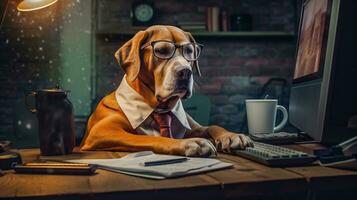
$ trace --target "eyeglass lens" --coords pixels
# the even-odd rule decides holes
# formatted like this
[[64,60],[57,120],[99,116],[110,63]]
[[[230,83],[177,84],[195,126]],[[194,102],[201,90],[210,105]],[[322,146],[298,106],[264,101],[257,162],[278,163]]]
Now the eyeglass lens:
[[168,59],[172,57],[175,51],[176,46],[172,43],[167,42],[163,41],[159,41],[154,44],[154,54],[159,58],[164,59]]
[[[154,44],[154,48],[153,48],[155,56],[162,59],[168,59],[172,57],[175,52],[176,47],[175,44],[168,42],[164,41],[160,41],[155,43]],[[187,60],[196,60],[200,54],[200,50],[201,50],[199,45],[191,43],[187,44],[182,45],[182,49],[183,55]]]

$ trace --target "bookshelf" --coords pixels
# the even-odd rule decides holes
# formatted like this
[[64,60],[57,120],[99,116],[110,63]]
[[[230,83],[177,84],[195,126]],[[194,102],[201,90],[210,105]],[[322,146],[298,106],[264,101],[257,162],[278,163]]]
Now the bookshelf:
[[[234,8],[238,8],[240,4],[233,0],[230,0],[224,3],[219,3],[219,1],[213,4],[208,4],[203,0],[192,2],[184,6],[188,9],[183,13],[177,14],[177,9],[172,9],[182,4],[169,0],[172,8],[169,12],[159,12],[161,16],[155,20],[155,24],[168,24],[176,26],[191,33],[195,37],[203,39],[221,40],[234,39],[275,39],[284,39],[292,40],[296,39],[296,35],[294,31],[290,32],[284,31],[278,27],[271,28],[267,26],[258,27],[262,30],[254,30],[254,28],[249,26],[239,27],[231,27],[230,21],[230,17],[236,13],[242,13],[242,11],[238,11]],[[131,26],[131,20],[128,14],[131,7],[131,3],[115,3],[109,0],[103,0],[99,1],[95,1],[94,5],[95,9],[94,17],[96,24],[94,27],[94,37],[100,38],[112,38],[117,39],[121,38],[126,39],[135,35],[140,30],[144,30],[146,29],[145,25],[139,26]],[[248,17],[254,16],[254,17],[258,16],[256,20],[260,20],[259,16],[264,16],[259,9],[256,11],[250,12]],[[162,3],[156,2],[155,7],[162,9]],[[127,14],[109,14],[114,11]],[[240,16],[243,17],[249,14],[245,14]],[[130,0],[127,2],[134,2],[136,1]],[[105,26],[101,26],[98,24],[105,24]],[[172,17],[177,15],[181,17]],[[102,3],[100,7],[100,2]],[[251,21],[251,26],[253,26]],[[265,29],[269,31],[264,31]]]
[[[207,38],[216,38],[214,39],[223,38],[286,38],[291,39],[295,38],[295,34],[292,32],[267,31],[229,31],[227,32],[191,32],[194,37]],[[101,32],[96,32],[96,35],[100,37],[120,37],[124,36],[129,37],[133,36],[136,32],[137,31],[109,32],[99,31]]]

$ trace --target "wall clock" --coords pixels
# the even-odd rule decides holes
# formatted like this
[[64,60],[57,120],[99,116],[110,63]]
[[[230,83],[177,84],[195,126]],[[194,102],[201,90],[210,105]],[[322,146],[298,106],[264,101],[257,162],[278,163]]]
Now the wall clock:
[[155,14],[155,9],[153,3],[145,1],[140,1],[138,2],[134,2],[132,5],[131,14],[133,26],[148,26],[153,24],[153,22]]

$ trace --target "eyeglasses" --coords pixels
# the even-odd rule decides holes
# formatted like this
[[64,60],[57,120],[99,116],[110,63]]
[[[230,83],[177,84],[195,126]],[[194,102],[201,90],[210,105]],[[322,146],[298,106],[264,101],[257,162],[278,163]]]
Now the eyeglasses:
[[176,51],[176,49],[181,47],[183,57],[187,60],[190,61],[194,61],[198,59],[202,50],[203,46],[202,44],[194,43],[186,43],[181,45],[174,43],[170,41],[162,40],[158,40],[156,41],[152,41],[144,44],[141,48],[142,51],[146,47],[150,46],[152,47],[154,56],[160,59],[171,59],[174,55]]

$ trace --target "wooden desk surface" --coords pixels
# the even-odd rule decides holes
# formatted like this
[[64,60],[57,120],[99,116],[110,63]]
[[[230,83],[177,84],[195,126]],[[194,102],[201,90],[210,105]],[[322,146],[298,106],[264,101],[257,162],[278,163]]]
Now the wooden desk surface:
[[[94,197],[111,199],[117,197],[135,199],[161,199],[165,198],[174,199],[181,199],[187,196],[191,199],[195,198],[214,199],[246,197],[253,198],[258,198],[264,196],[265,199],[270,198],[276,198],[303,199],[311,190],[352,189],[357,189],[357,172],[331,168],[321,167],[316,165],[303,167],[275,168],[271,168],[248,160],[240,157],[224,154],[219,154],[218,159],[235,164],[233,168],[184,177],[162,180],[152,180],[115,173],[103,170],[98,170],[96,175],[88,176],[15,174],[12,170],[6,171],[4,175],[0,177],[0,198],[21,197],[41,198],[39,197],[66,198],[70,197],[74,199],[84,197]],[[56,159],[101,158],[116,158],[125,155],[125,153],[115,152],[82,152],[64,156],[56,157]],[[25,149],[20,151],[24,162],[32,161],[39,158],[39,149]],[[291,148],[307,152],[311,152],[317,145],[290,145]]]

